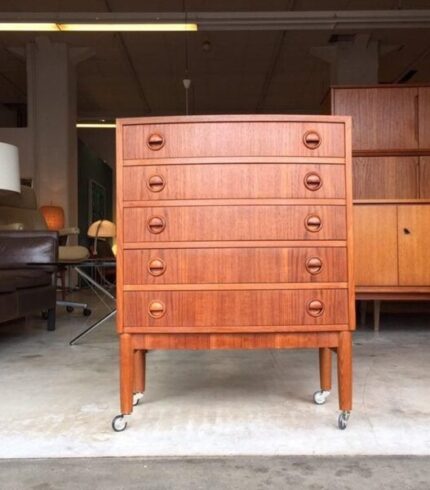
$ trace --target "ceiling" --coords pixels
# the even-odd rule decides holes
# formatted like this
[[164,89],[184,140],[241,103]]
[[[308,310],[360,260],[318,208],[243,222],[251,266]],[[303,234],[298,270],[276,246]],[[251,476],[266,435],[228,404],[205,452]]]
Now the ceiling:
[[[52,41],[65,42],[71,46],[90,47],[95,52],[92,57],[78,65],[78,118],[110,118],[138,115],[181,114],[185,113],[185,91],[182,83],[188,63],[188,76],[192,81],[190,92],[190,113],[317,113],[329,85],[329,66],[309,53],[311,48],[328,44],[332,31],[274,31],[213,31],[190,33],[46,33]],[[48,0],[1,0],[0,12],[176,12],[187,11],[260,11],[313,10],[430,9],[430,0],[185,0]],[[430,37],[427,29],[385,29],[371,32],[372,38],[395,47],[395,51],[380,60],[380,83],[390,83],[397,81],[411,68],[417,71],[410,82],[430,82]],[[0,33],[0,104],[26,104],[26,78],[24,62],[11,53],[8,48],[22,46],[35,39],[36,33]]]

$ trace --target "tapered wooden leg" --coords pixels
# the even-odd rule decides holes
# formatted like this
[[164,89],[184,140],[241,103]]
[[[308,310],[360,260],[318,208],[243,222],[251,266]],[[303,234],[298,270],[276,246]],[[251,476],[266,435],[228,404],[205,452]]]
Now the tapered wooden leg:
[[380,321],[381,301],[379,300],[375,300],[374,303],[374,331],[377,332],[379,331]]
[[145,384],[146,362],[146,351],[138,350],[140,351],[135,351],[134,356],[134,393],[143,393],[145,390]]
[[337,368],[338,378],[339,400],[339,408],[343,411],[350,411],[352,408],[352,336],[350,331],[339,332],[339,342],[337,350]]
[[331,352],[329,348],[319,348],[319,356],[320,378],[320,386],[322,391],[330,391],[332,386],[332,378],[331,374],[332,368],[332,361]]
[[130,334],[120,334],[120,394],[121,414],[131,414],[133,407],[133,396],[134,364],[134,354],[132,344],[132,339]]
[[367,301],[362,300],[361,302],[360,300],[360,309],[359,307],[360,315],[360,325],[364,326],[366,324],[367,308]]

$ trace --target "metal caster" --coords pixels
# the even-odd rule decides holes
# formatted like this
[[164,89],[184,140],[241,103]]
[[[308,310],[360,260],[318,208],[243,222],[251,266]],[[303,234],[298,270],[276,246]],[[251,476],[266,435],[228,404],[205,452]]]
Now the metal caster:
[[350,412],[348,411],[343,411],[339,414],[338,421],[338,428],[341,430],[345,430],[347,426],[348,421],[350,416]]
[[83,315],[86,316],[90,316],[92,312],[92,310],[88,308],[85,308],[83,311]]
[[116,432],[121,432],[125,430],[127,426],[127,422],[124,415],[120,414],[120,415],[115,416],[112,421],[112,429]]
[[72,313],[74,311],[74,307],[70,306],[66,306],[66,310],[68,313]]
[[313,399],[314,403],[318,405],[322,405],[325,404],[331,392],[329,391],[321,390],[314,392]]
[[143,398],[143,393],[134,393],[133,396],[133,406],[136,406],[140,404],[140,402]]

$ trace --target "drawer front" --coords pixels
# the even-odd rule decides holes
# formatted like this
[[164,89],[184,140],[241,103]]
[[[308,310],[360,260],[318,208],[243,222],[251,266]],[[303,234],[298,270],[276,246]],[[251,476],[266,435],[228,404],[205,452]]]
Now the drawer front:
[[341,206],[271,206],[231,205],[225,206],[154,207],[124,208],[124,242],[197,241],[236,240],[332,240],[346,240],[346,223],[345,208]]
[[204,123],[191,123],[140,125],[127,125],[123,127],[124,148],[123,159],[151,159],[201,157],[278,156],[333,157],[345,157],[344,123],[335,122],[331,123],[311,122],[208,122]]
[[124,201],[154,200],[252,198],[345,198],[345,171],[343,165],[291,164],[208,164],[202,165],[133,166],[123,168],[124,191]]
[[124,250],[124,285],[160,284],[204,284],[249,283],[289,283],[312,282],[347,282],[347,260],[346,249],[337,247],[331,248],[326,247],[286,248],[266,248],[178,249]]
[[347,289],[333,289],[331,290],[263,290],[229,291],[172,291],[124,292],[124,328],[140,328],[144,331],[153,328],[177,329],[185,331],[196,331],[203,329],[215,331],[230,327],[235,328],[250,326],[259,327],[283,327],[303,325],[323,325],[344,324],[348,323],[347,303]]

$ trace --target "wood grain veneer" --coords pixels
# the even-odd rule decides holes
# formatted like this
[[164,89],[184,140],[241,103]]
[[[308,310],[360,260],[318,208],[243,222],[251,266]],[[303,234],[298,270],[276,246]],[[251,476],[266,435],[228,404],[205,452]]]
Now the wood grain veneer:
[[155,200],[162,200],[252,198],[345,198],[345,179],[344,166],[332,165],[305,164],[301,165],[287,164],[237,164],[231,163],[212,165],[175,165],[139,166],[127,167],[123,170],[126,183],[124,190],[124,201]]

